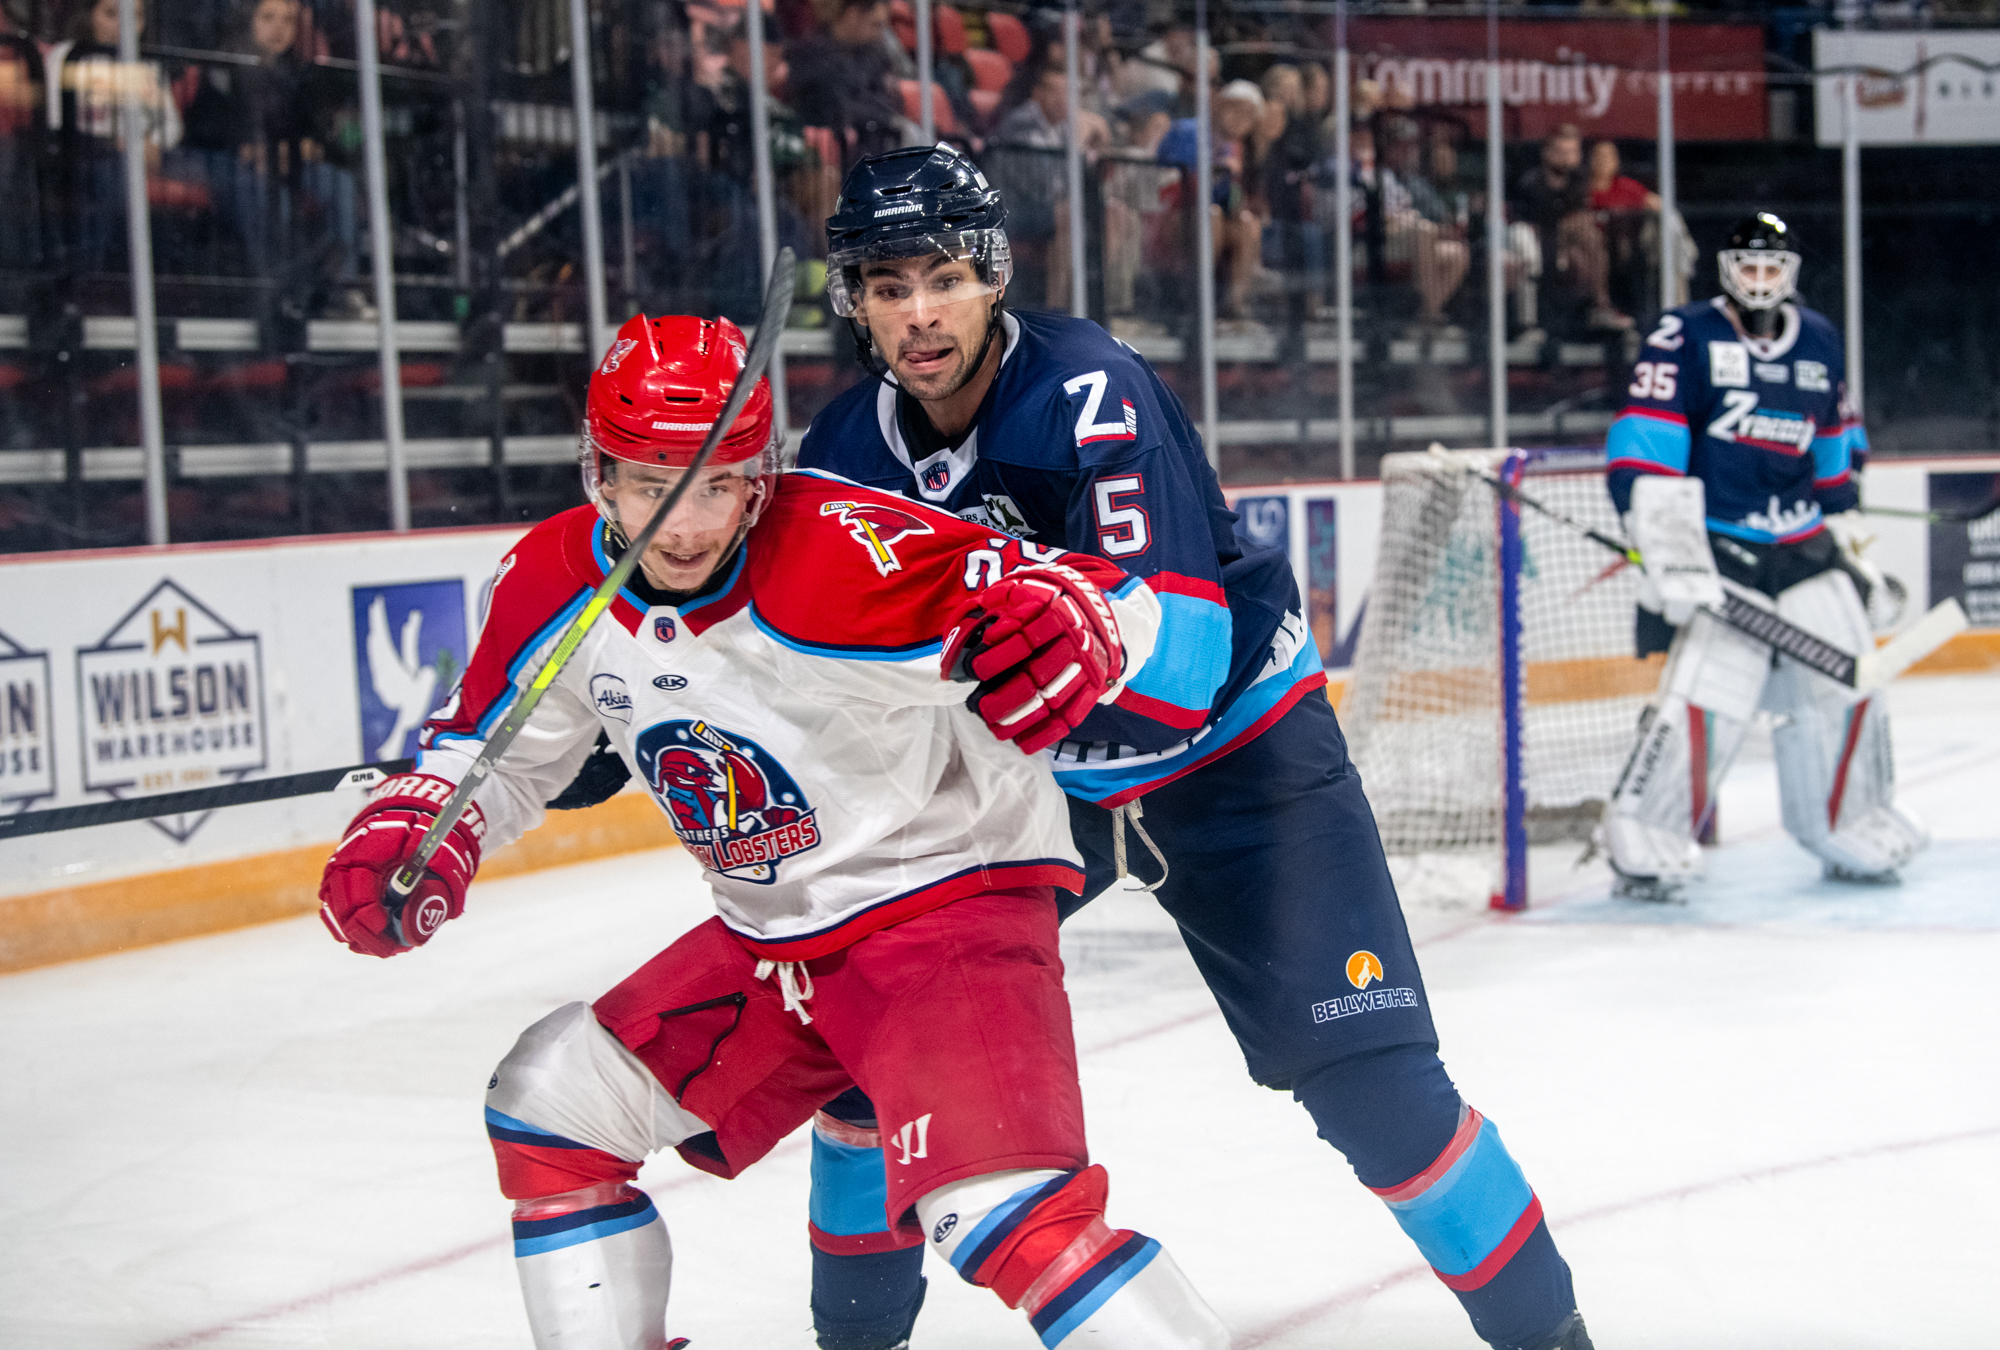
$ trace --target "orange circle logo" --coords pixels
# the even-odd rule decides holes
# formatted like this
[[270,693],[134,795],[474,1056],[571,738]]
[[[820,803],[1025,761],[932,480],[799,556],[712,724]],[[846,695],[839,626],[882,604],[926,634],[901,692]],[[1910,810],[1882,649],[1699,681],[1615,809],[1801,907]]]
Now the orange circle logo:
[[1381,962],[1372,952],[1361,950],[1352,954],[1346,964],[1346,975],[1352,985],[1359,990],[1365,990],[1371,982],[1380,982],[1385,978]]

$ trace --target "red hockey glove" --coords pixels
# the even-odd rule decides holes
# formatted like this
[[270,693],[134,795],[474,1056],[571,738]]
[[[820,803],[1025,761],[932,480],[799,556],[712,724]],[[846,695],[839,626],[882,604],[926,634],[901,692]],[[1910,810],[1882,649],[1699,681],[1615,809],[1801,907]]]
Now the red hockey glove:
[[1123,649],[1111,608],[1099,588],[1075,569],[1059,564],[1041,564],[1018,571],[980,591],[947,634],[941,667],[946,679],[981,681],[967,703],[1001,739],[1013,740],[1026,753],[1035,753],[1064,739],[1090,712],[1123,671]]
[[443,922],[462,914],[467,887],[479,865],[485,822],[474,804],[449,831],[408,901],[392,905],[387,883],[411,856],[455,787],[449,781],[425,774],[406,774],[385,782],[353,821],[324,872],[320,889],[321,917],[334,936],[356,952],[385,958],[424,944]]

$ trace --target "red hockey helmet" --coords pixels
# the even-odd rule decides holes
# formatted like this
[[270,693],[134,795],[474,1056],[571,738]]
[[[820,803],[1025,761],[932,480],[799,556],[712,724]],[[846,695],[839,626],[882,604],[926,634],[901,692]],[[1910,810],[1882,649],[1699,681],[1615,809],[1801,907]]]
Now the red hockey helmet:
[[[625,322],[589,383],[580,457],[586,494],[603,510],[607,508],[599,493],[607,458],[637,464],[684,467],[690,464],[722,411],[744,363],[747,344],[739,328],[729,320],[677,315],[649,318],[641,314]],[[775,472],[779,440],[768,382],[761,379],[709,461],[710,466],[737,466],[742,475],[757,480]],[[753,521],[769,491],[759,493],[749,512]]]

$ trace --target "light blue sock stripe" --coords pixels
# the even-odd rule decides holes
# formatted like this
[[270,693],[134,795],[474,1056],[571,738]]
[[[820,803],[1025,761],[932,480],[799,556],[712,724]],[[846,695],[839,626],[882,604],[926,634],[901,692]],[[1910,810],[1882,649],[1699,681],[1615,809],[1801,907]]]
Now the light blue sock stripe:
[[815,1130],[811,1136],[809,1213],[812,1224],[823,1233],[846,1236],[886,1232],[886,1168],[881,1148],[851,1145],[823,1137]]
[[1512,1159],[1491,1120],[1485,1120],[1471,1147],[1446,1174],[1415,1199],[1388,1203],[1399,1224],[1436,1271],[1456,1276],[1472,1270],[1497,1248],[1533,1200],[1533,1192],[1517,1163]]
[[657,1209],[649,1202],[644,1209],[636,1213],[547,1236],[514,1240],[514,1254],[518,1258],[546,1253],[640,1228],[658,1219]]
[[1001,1225],[1012,1221],[1014,1217],[1047,1183],[1045,1179],[1014,1193],[991,1210],[986,1218],[953,1249],[951,1262],[962,1278],[970,1279],[961,1262],[980,1249],[988,1236]]
[[1121,1267],[1103,1280],[1100,1284],[1041,1334],[1044,1347],[1055,1347],[1149,1264],[1162,1248],[1156,1240],[1148,1239],[1144,1246]]

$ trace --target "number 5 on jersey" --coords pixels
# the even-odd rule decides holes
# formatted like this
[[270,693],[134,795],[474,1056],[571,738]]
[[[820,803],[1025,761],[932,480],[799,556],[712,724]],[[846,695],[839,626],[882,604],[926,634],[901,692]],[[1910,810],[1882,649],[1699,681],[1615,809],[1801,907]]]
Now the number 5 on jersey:
[[1097,479],[1091,487],[1100,550],[1109,558],[1124,558],[1144,552],[1151,544],[1149,516],[1141,505],[1126,503],[1128,498],[1144,498],[1143,477],[1136,473]]

